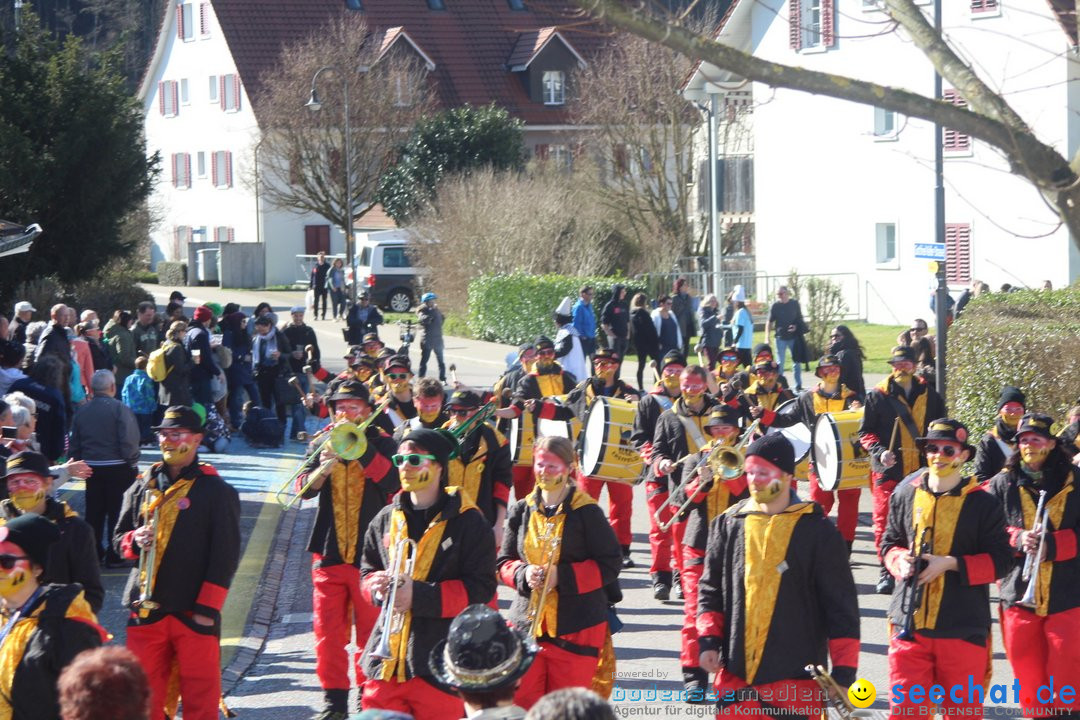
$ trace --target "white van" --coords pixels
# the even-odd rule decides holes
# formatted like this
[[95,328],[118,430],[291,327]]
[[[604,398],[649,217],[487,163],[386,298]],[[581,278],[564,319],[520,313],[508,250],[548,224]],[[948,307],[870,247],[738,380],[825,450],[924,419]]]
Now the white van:
[[422,274],[419,269],[414,267],[407,251],[408,233],[402,230],[388,230],[375,232],[357,233],[356,271],[359,278],[358,292],[369,292],[373,304],[395,312],[408,312],[420,295],[421,278]]

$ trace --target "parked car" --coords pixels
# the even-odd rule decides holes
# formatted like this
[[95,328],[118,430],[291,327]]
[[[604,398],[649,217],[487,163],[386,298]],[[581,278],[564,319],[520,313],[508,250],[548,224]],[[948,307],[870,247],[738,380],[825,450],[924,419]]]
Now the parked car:
[[357,251],[356,260],[359,283],[358,290],[368,290],[375,305],[396,312],[408,312],[420,294],[422,272],[412,264],[412,259],[407,251],[408,237],[405,232],[392,230],[357,234]]

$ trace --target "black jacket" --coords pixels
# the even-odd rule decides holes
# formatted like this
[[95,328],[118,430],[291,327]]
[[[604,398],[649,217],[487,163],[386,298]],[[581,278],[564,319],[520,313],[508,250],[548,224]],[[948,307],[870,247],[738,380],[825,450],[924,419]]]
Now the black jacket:
[[[83,589],[86,599],[94,613],[99,612],[103,604],[105,592],[102,584],[94,534],[90,526],[63,502],[47,498],[43,516],[56,524],[61,533],[61,540],[50,547],[45,570],[40,579],[41,584],[52,583],[67,585],[76,583]],[[23,514],[9,498],[0,502],[0,517],[5,522]]]
[[1071,457],[1075,456],[1080,450],[1080,422],[1074,422],[1065,428],[1059,435],[1059,445],[1067,455]]
[[[899,558],[909,554],[914,543],[916,508],[922,509],[920,528],[933,527],[931,539],[920,533],[919,544],[929,541],[931,554],[955,556],[959,570],[945,573],[923,587],[921,603],[914,617],[916,630],[930,637],[959,638],[981,643],[990,631],[989,585],[1005,574],[1012,556],[1000,503],[991,495],[983,491],[974,477],[969,477],[947,493],[936,495],[926,487],[928,472],[922,471],[904,480],[891,495],[887,523],[880,550],[886,566],[895,575],[899,573]],[[893,625],[899,627],[905,622],[902,601],[907,582],[899,580],[892,595],[888,617]],[[946,546],[944,539],[950,536],[953,540]]]
[[629,308],[625,300],[618,300],[619,294],[625,287],[617,284],[613,289],[613,296],[603,307],[600,320],[601,324],[609,326],[613,335],[618,338],[627,339],[629,331]]
[[322,263],[316,262],[313,266],[310,274],[309,283],[309,287],[315,290],[317,294],[322,294],[326,293],[326,277],[329,270],[333,265],[329,262]]
[[23,634],[12,632],[0,647],[0,656],[11,654],[16,662],[13,677],[0,679],[0,706],[9,706],[12,720],[59,720],[60,715],[57,683],[60,673],[81,652],[101,646],[108,638],[106,631],[100,626],[84,601],[78,598],[82,590],[78,585],[42,585],[42,592],[22,616],[16,626],[30,623],[33,627],[25,643],[18,642]]
[[[138,559],[140,550],[131,537],[136,529],[144,524],[142,516],[145,497],[150,488],[166,487],[166,491],[178,482],[192,480],[185,497],[161,504],[161,513],[175,513],[175,521],[166,548],[160,558],[152,599],[161,606],[144,617],[132,612],[128,624],[139,625],[152,623],[171,613],[198,633],[206,630],[189,619],[192,612],[214,619],[213,633],[220,632],[220,612],[239,562],[241,547],[239,522],[240,504],[237,491],[220,477],[211,465],[197,460],[180,472],[175,483],[168,483],[164,463],[155,463],[125,491],[119,519],[112,539],[116,551],[128,559]],[[131,607],[139,597],[139,573],[137,567],[132,569],[124,594],[124,604]]]
[[[287,338],[291,347],[288,361],[291,371],[298,374],[303,372],[303,367],[308,364],[306,350],[309,345],[313,347],[313,359],[316,368],[321,355],[315,331],[309,324],[297,325],[290,323],[278,331]],[[291,355],[291,350],[303,350],[303,356],[298,360]]]
[[871,457],[872,478],[877,483],[900,480],[926,464],[926,458],[918,452],[918,463],[905,463],[903,450],[913,457],[917,452],[913,438],[909,438],[905,423],[901,421],[898,426],[896,445],[893,449],[897,457],[897,463],[889,468],[883,468],[880,463],[880,454],[889,449],[895,420],[898,416],[891,399],[909,407],[919,437],[925,433],[930,422],[946,416],[945,404],[934,388],[918,377],[913,378],[910,396],[905,397],[902,390],[890,376],[866,394],[863,418],[859,431],[859,442]]
[[53,354],[61,360],[67,368],[71,368],[71,347],[66,328],[54,322],[48,325],[42,333],[35,351],[35,361],[46,354]]
[[[1008,459],[1016,449],[1014,432],[1005,433],[1003,438],[1000,428],[1001,424],[999,419],[994,428],[984,434],[976,448],[974,473],[979,482],[986,482],[999,473],[1004,467]],[[1008,454],[1003,450],[999,438],[1010,447]]]
[[657,356],[659,352],[659,339],[650,312],[645,308],[638,308],[631,313],[631,320],[634,346],[639,355]]
[[[458,455],[450,461],[449,471],[452,478],[460,472],[468,489],[471,483],[477,486],[471,497],[484,515],[490,525],[494,525],[499,509],[507,507],[512,481],[512,462],[508,441],[500,432],[490,425],[485,424],[471,432],[461,441]],[[478,481],[470,478],[479,472]]]
[[[684,460],[688,454],[698,452],[709,441],[709,432],[702,427],[716,401],[710,396],[705,394],[702,409],[698,412],[694,412],[685,407],[681,399],[676,401],[671,410],[660,415],[654,433],[650,465],[653,469],[654,476],[650,479],[673,488],[681,482],[683,466],[678,461]],[[656,463],[663,457],[677,463],[666,477],[655,477]],[[692,437],[687,425],[694,427],[700,434],[702,441]]]
[[166,406],[175,405],[192,405],[191,386],[191,376],[192,362],[188,351],[182,344],[171,341],[166,341],[165,360],[168,372],[164,380],[159,383],[159,403]]
[[384,322],[382,315],[374,305],[370,303],[367,308],[368,313],[364,322],[360,320],[361,305],[359,301],[352,306],[347,316],[348,336],[349,344],[360,344],[364,335],[368,333],[378,333],[378,326]]
[[[375,603],[366,580],[375,572],[387,569],[389,562],[387,543],[390,536],[392,513],[399,509],[406,517],[409,537],[420,544],[425,535],[431,534],[430,540],[439,539],[425,580],[413,582],[410,635],[407,642],[406,677],[430,677],[429,656],[436,643],[446,638],[453,618],[470,604],[491,602],[496,590],[494,536],[490,525],[479,510],[454,487],[445,490],[435,505],[423,512],[413,509],[409,493],[401,493],[375,517],[364,536],[361,589],[368,599]],[[382,627],[377,624],[372,631],[362,659],[364,673],[370,680],[382,677],[382,661],[371,654],[382,638]],[[438,517],[445,521],[445,525],[437,521]]]
[[[192,359],[191,380],[196,382],[209,379],[219,374],[220,370],[217,365],[210,344],[210,334],[206,327],[198,321],[192,321],[185,337],[184,345]],[[200,349],[200,359],[198,363],[194,362],[192,352]]]
[[648,481],[655,478],[652,464],[653,450],[653,441],[658,420],[663,412],[672,407],[675,399],[666,394],[661,385],[658,388],[642,396],[637,405],[631,437],[631,442],[642,457],[644,462],[644,479]]

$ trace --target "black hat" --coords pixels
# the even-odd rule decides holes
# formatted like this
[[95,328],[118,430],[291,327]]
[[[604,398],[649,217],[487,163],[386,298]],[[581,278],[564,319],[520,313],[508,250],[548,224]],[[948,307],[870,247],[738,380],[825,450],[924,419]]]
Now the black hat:
[[456,407],[475,408],[480,406],[481,402],[481,398],[479,394],[472,390],[466,389],[464,390],[457,390],[452,393],[446,404],[447,407],[458,406]]
[[753,369],[755,373],[763,371],[772,372],[779,372],[779,366],[774,360],[764,360],[763,361],[759,361],[754,364]]
[[836,367],[840,367],[840,362],[838,357],[832,354],[828,354],[821,357],[818,362],[815,371],[815,375],[821,377],[820,371],[825,368]]
[[1020,389],[1013,386],[1005,386],[1002,390],[997,406],[999,410],[1006,404],[1013,402],[1017,402],[1026,408],[1026,396]]
[[183,303],[187,298],[179,291],[173,291],[169,298],[170,302],[177,301]]
[[659,368],[661,372],[669,365],[675,364],[677,365],[686,366],[686,360],[682,353],[676,350],[672,350],[664,355]]
[[533,343],[529,342],[525,342],[520,344],[518,348],[518,354],[519,356],[525,353],[530,350],[534,349]]
[[730,425],[737,426],[739,419],[739,411],[725,404],[718,404],[711,409],[707,419],[704,424],[704,428],[721,425]]
[[371,342],[379,342],[382,346],[386,344],[382,342],[377,333],[373,332],[370,332],[363,335],[361,344],[365,345]]
[[365,354],[361,345],[350,345],[347,350],[346,354],[344,355],[344,359],[348,360],[357,356],[361,356]]
[[410,441],[424,448],[430,454],[434,456],[437,462],[444,466],[457,454],[458,444],[457,440],[448,430],[421,428],[412,429],[403,439],[403,441]]
[[240,311],[241,309],[240,305],[234,302],[229,302],[223,307],[222,312],[222,316],[227,316]]
[[887,362],[891,364],[898,361],[908,361],[913,363],[917,362],[916,352],[913,347],[905,345],[901,345],[893,348],[891,352],[891,357]]
[[613,350],[609,348],[598,348],[595,352],[593,359],[594,362],[598,360],[604,360],[617,362],[621,362],[621,356]]
[[974,454],[975,448],[968,443],[969,433],[966,427],[959,421],[947,418],[941,418],[930,422],[925,436],[914,439],[920,452],[924,452],[923,448],[927,441],[940,440],[956,442],[962,445],[962,449]]
[[1022,433],[1029,432],[1035,433],[1047,439],[1057,439],[1051,432],[1051,427],[1053,424],[1053,420],[1050,416],[1039,413],[1026,413],[1019,421],[1015,435],[1018,438]]
[[33,474],[43,477],[57,477],[58,475],[51,470],[47,459],[41,454],[31,451],[21,451],[7,459],[5,478],[20,474]]
[[760,355],[767,354],[770,358],[774,356],[773,350],[770,344],[763,342],[754,346],[752,354],[753,360],[757,361]]
[[26,513],[8,521],[0,530],[0,542],[10,542],[20,547],[33,563],[43,567],[47,564],[48,555],[50,546],[61,539],[61,532],[54,523],[42,516],[34,513]]
[[447,638],[439,641],[433,648],[429,657],[429,666],[435,678],[443,684],[464,692],[481,693],[493,691],[510,685],[524,674],[531,665],[539,649],[526,641],[518,631],[510,627],[498,611],[482,604],[472,604],[456,616],[450,626]]
[[794,450],[790,441],[783,435],[778,433],[764,435],[749,445],[744,457],[756,456],[760,457],[772,464],[787,474],[794,474],[795,469]]
[[395,354],[387,359],[387,360],[384,364],[384,368],[399,367],[403,367],[411,372],[411,363],[410,359],[407,355],[399,354]]
[[554,342],[546,336],[540,335],[535,338],[533,345],[537,351],[550,349],[554,349]]
[[173,405],[166,409],[161,424],[150,429],[156,430],[165,429],[184,429],[194,433],[202,433],[204,424],[202,418],[190,407],[183,405]]
[[333,393],[328,399],[329,402],[335,402],[341,400],[359,399],[370,403],[370,392],[367,386],[358,380],[349,378],[341,381],[335,388]]

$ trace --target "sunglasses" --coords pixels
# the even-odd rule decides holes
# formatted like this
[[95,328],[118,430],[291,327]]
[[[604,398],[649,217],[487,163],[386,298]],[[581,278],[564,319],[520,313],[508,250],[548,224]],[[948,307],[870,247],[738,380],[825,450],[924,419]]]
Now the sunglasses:
[[469,414],[473,410],[469,408],[451,408],[447,410],[449,415],[456,416],[464,416]]
[[926,443],[924,447],[924,451],[926,455],[935,454],[943,455],[948,458],[952,458],[960,453],[961,449],[951,445],[938,445],[934,443]]
[[927,331],[927,327],[914,327],[910,329],[913,332],[925,332]]
[[435,456],[427,454],[410,453],[412,454],[394,454],[391,459],[395,467],[399,468],[403,467],[407,464],[412,467],[418,467],[423,464],[423,460],[436,460]]
[[30,559],[26,555],[20,556],[9,554],[0,554],[0,568],[9,571],[13,569],[18,561]]
[[391,380],[405,380],[410,377],[410,373],[386,373],[386,376]]
[[543,349],[537,351],[536,354],[537,356],[552,357],[556,354],[554,349]]
[[723,356],[720,358],[720,362],[725,363],[738,363],[738,356]]

